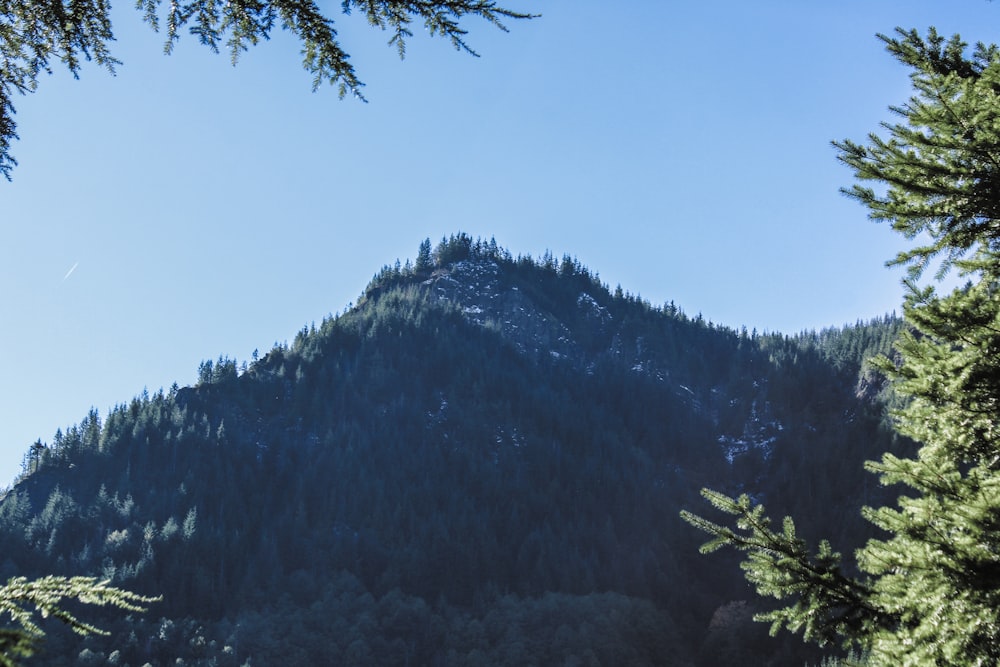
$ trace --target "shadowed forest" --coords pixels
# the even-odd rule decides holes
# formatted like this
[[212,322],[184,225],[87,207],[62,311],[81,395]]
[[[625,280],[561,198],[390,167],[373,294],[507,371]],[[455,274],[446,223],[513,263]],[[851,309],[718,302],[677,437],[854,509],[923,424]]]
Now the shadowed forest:
[[356,665],[802,665],[823,655],[786,634],[773,639],[750,617],[765,608],[743,580],[733,555],[699,556],[702,536],[681,521],[678,510],[703,507],[698,491],[706,486],[736,495],[747,490],[776,513],[795,512],[807,539],[829,536],[841,550],[860,546],[874,529],[857,514],[861,505],[881,502],[885,492],[861,465],[885,451],[908,452],[912,447],[887,429],[886,409],[893,399],[882,378],[865,360],[889,349],[902,324],[893,316],[835,329],[789,335],[732,330],[608,286],[570,256],[515,257],[496,244],[460,234],[419,247],[415,260],[383,267],[353,306],[246,362],[223,358],[203,362],[197,385],[143,393],[102,416],[96,412],[26,451],[22,474],[0,501],[1,576],[86,573],[161,600],[146,614],[97,613],[95,621],[111,635],[81,639],[53,624],[38,665],[216,665],[333,664]]

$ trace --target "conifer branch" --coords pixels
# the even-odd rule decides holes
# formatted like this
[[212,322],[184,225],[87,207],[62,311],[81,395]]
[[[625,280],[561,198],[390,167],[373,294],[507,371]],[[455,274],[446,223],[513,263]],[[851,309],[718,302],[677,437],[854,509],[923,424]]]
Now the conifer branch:
[[[295,34],[300,42],[303,68],[312,75],[313,91],[326,84],[336,87],[341,98],[349,94],[364,102],[363,85],[339,39],[332,19],[312,0],[168,0],[163,17],[160,13],[162,0],[135,0],[135,7],[155,33],[165,27],[164,53],[170,54],[185,28],[203,45],[216,52],[224,41],[233,65],[249,47],[269,38],[276,23]],[[113,74],[120,62],[111,55],[109,44],[114,41],[108,0],[0,0],[0,95],[0,174],[9,181],[17,162],[10,152],[11,142],[17,139],[13,95],[35,92],[41,74],[52,72],[50,61],[58,59],[78,78],[83,61],[93,61]],[[467,30],[461,23],[466,17],[477,17],[505,33],[508,29],[502,19],[530,19],[539,15],[502,8],[492,0],[342,0],[341,9],[346,16],[358,8],[372,26],[393,32],[388,44],[396,47],[401,57],[405,55],[405,39],[412,36],[410,24],[421,20],[431,36],[443,36],[459,50],[478,55],[465,41]]]
[[780,534],[771,528],[762,505],[754,505],[747,494],[734,499],[709,489],[703,489],[702,494],[714,507],[736,518],[736,530],[707,520],[687,511],[681,511],[681,518],[714,537],[699,549],[705,554],[728,545],[749,555],[741,565],[749,582],[755,586],[759,594],[782,600],[793,598],[789,606],[756,616],[756,620],[770,621],[772,636],[783,626],[793,632],[802,631],[805,639],[823,644],[845,637],[853,637],[860,628],[888,624],[892,621],[882,610],[871,602],[871,591],[866,584],[844,575],[840,569],[840,554],[831,550],[828,543],[822,542],[816,555],[810,553],[804,541],[796,535],[793,521],[789,516],[784,519]]
[[107,635],[105,631],[81,619],[61,606],[65,600],[74,599],[83,604],[102,607],[109,606],[132,612],[145,612],[149,604],[159,601],[160,597],[148,597],[110,586],[108,581],[101,581],[93,577],[73,577],[48,576],[29,581],[26,577],[14,577],[0,588],[0,620],[7,616],[14,627],[0,628],[0,667],[18,667],[20,659],[29,657],[35,653],[44,633],[37,619],[50,617],[58,619],[79,635]]

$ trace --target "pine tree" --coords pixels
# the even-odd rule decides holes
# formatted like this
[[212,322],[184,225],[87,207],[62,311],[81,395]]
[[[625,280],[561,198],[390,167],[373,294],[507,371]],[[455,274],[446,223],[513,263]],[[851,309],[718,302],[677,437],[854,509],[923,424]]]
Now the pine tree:
[[430,273],[433,268],[431,252],[431,243],[429,238],[426,238],[419,246],[414,269],[418,276],[424,276]]
[[[772,622],[772,633],[784,626],[822,644],[836,639],[862,647],[872,665],[1000,665],[1000,373],[1000,50],[979,43],[970,55],[958,36],[946,40],[931,29],[926,37],[898,29],[895,37],[880,35],[890,53],[910,68],[915,95],[905,104],[891,109],[903,122],[883,125],[889,138],[871,135],[867,146],[848,141],[834,143],[859,180],[878,183],[878,190],[858,184],[845,192],[867,206],[873,219],[887,222],[909,239],[927,239],[926,243],[901,253],[890,263],[909,267],[904,315],[909,327],[896,344],[899,360],[877,362],[907,403],[894,414],[897,431],[921,445],[913,459],[887,455],[865,466],[886,484],[904,485],[895,507],[863,508],[864,516],[888,533],[884,539],[872,540],[855,554],[860,577],[847,576],[839,555],[824,541],[813,555],[796,535],[793,521],[786,517],[780,531],[773,529],[762,508],[744,495],[736,500],[706,489],[703,494],[716,508],[736,517],[734,529],[684,511],[683,518],[714,536],[701,548],[704,552],[731,545],[748,553],[742,567],[759,592],[791,603],[758,619]],[[926,269],[937,264],[937,278],[953,270],[969,282],[945,295],[917,283]]]

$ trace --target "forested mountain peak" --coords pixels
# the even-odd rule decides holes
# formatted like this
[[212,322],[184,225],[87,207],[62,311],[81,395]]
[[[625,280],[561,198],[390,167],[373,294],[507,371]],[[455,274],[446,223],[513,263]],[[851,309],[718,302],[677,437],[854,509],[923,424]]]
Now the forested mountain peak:
[[[24,474],[0,502],[1,574],[92,574],[165,600],[148,618],[111,619],[111,640],[56,638],[46,664],[246,664],[688,664],[723,665],[737,656],[773,659],[789,647],[767,643],[750,621],[742,582],[696,557],[696,537],[679,525],[678,508],[696,502],[698,488],[751,489],[779,510],[792,505],[853,546],[868,535],[860,522],[845,524],[839,518],[874,493],[857,474],[862,460],[897,445],[882,427],[883,407],[876,378],[862,363],[871,351],[884,351],[898,324],[894,318],[792,337],[728,329],[608,287],[575,259],[515,257],[495,244],[459,234],[419,248],[416,261],[383,268],[348,312],[327,319],[246,365],[225,358],[202,363],[197,385],[139,396],[102,418],[96,413],[28,451]],[[801,664],[801,651],[781,664]]]
[[[769,376],[794,367],[799,374],[832,373],[829,382],[852,387],[864,404],[876,402],[886,385],[865,363],[874,354],[887,353],[901,322],[893,315],[853,325],[791,336],[732,330],[698,317],[691,319],[671,302],[658,307],[621,289],[612,290],[578,260],[566,254],[558,262],[549,251],[539,259],[521,255],[515,258],[492,239],[488,243],[461,233],[441,240],[433,251],[427,239],[421,244],[416,265],[384,267],[365,291],[360,304],[370,304],[388,289],[414,285],[427,302],[457,311],[468,322],[496,333],[529,358],[570,365],[591,374],[599,366],[613,365],[664,384],[693,410],[706,413],[717,427],[716,440],[727,445],[728,457],[751,442],[763,447],[782,426],[772,410],[768,392]],[[725,406],[750,406],[739,423],[724,418]]]

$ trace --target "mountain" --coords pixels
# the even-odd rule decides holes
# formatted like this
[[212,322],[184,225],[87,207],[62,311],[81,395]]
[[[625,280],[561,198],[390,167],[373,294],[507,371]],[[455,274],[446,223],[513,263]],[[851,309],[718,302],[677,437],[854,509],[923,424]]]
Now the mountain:
[[657,307],[606,284],[571,257],[515,258],[500,246],[459,234],[419,249],[416,263],[382,268],[353,307],[245,364],[225,358],[202,363],[197,385],[137,396],[102,418],[96,413],[30,450],[24,472],[0,500],[0,575],[95,574],[131,590],[165,598],[146,615],[96,617],[111,636],[81,640],[54,626],[41,665],[654,665],[801,664],[818,656],[789,637],[773,639],[749,618],[760,608],[728,555],[703,557],[696,552],[702,537],[677,518],[681,507],[704,512],[699,488],[752,493],[775,513],[794,513],[804,537],[830,536],[841,550],[861,545],[873,530],[858,519],[858,505],[877,503],[882,492],[861,469],[862,461],[911,446],[892,437],[885,414],[892,397],[864,360],[888,349],[901,325],[895,317],[794,336],[737,331],[686,315],[671,304]]

